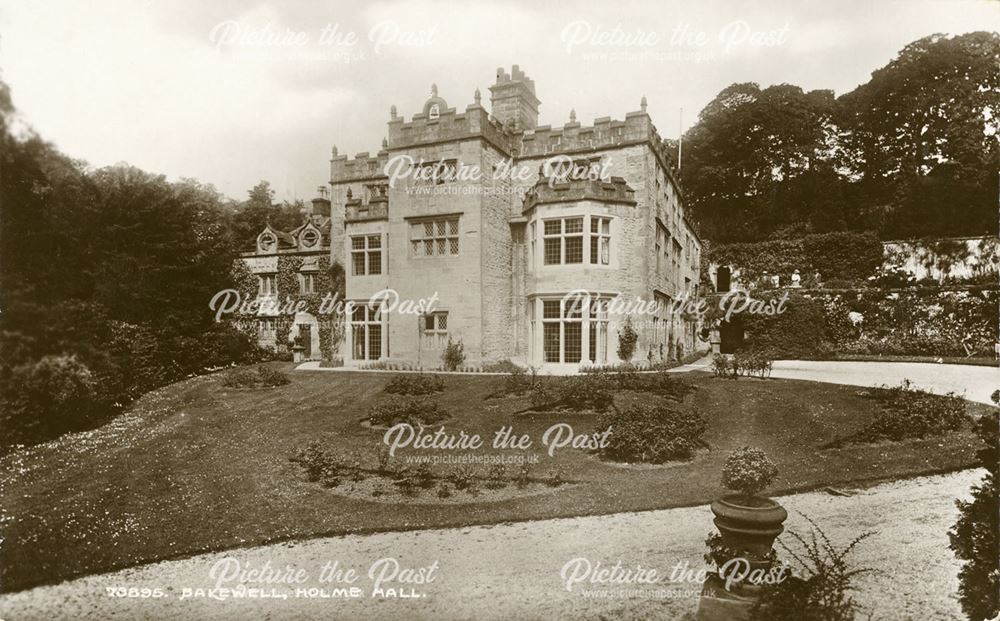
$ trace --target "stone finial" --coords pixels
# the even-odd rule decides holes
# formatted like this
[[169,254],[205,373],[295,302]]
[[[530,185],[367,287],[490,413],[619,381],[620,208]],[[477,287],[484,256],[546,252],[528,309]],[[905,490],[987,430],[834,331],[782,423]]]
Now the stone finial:
[[387,138],[383,137],[382,142],[382,148],[385,149],[389,146],[388,145]]
[[335,157],[338,155],[338,150],[335,144],[332,147],[332,156]]
[[346,198],[350,201],[353,197],[353,193],[350,187],[347,190],[346,194]]
[[396,119],[397,117],[397,108],[395,104],[391,104],[390,111],[391,119]]
[[640,108],[641,112],[645,112],[647,108],[647,100],[645,95],[643,95],[641,99]]
[[432,83],[431,88],[431,95],[435,97],[438,95],[438,88],[436,84],[437,83]]
[[571,109],[570,114],[570,122],[575,124],[576,120],[576,114],[575,109]]
[[481,104],[481,93],[480,91],[477,87],[474,93],[474,102],[477,106]]

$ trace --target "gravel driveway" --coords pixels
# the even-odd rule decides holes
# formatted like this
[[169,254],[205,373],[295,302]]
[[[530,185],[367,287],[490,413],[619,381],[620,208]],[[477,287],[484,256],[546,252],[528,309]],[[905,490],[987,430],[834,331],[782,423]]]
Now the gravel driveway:
[[[259,547],[154,564],[4,596],[0,601],[0,617],[7,621],[54,619],[403,619],[616,619],[681,618],[695,610],[698,599],[687,593],[698,586],[680,583],[665,587],[681,597],[670,599],[588,596],[585,583],[567,591],[559,573],[568,560],[580,557],[609,566],[620,560],[623,568],[656,568],[666,574],[685,560],[693,569],[702,569],[703,540],[713,527],[708,506],[689,508],[465,528],[339,537]],[[947,531],[957,516],[954,499],[968,497],[970,486],[982,477],[983,471],[967,471],[888,483],[860,490],[850,498],[819,492],[792,495],[780,499],[791,515],[786,526],[799,533],[809,532],[800,512],[819,522],[836,544],[843,544],[866,529],[878,533],[859,547],[853,557],[859,565],[876,567],[883,573],[863,576],[858,597],[880,619],[963,619],[956,598],[958,564],[948,548]],[[209,588],[213,583],[208,574],[214,563],[228,556],[254,568],[268,561],[277,569],[287,564],[306,570],[311,578],[295,588],[334,588],[316,581],[317,570],[327,561],[338,561],[341,568],[356,568],[363,596],[353,599],[288,598],[282,599],[179,599],[185,588]],[[372,581],[365,575],[373,562],[385,557],[395,557],[403,567],[437,565],[432,583],[403,587],[406,594],[417,593],[417,599],[371,598]],[[111,597],[105,590],[110,587],[162,588],[167,596],[159,600]]]

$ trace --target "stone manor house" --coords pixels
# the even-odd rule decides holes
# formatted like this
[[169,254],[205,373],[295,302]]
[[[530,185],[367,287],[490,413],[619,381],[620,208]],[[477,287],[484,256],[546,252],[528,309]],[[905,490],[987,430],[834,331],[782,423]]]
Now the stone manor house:
[[[671,304],[698,293],[701,242],[686,218],[682,196],[664,143],[647,113],[644,96],[640,108],[617,121],[605,116],[584,127],[572,116],[562,127],[538,126],[539,104],[533,81],[515,64],[510,72],[498,68],[487,111],[478,89],[463,111],[449,106],[434,87],[422,110],[407,120],[392,106],[381,150],[349,158],[333,149],[328,196],[324,186],[304,226],[287,233],[267,228],[243,259],[258,279],[260,295],[295,295],[276,286],[272,256],[288,253],[302,256],[299,286],[319,256],[345,266],[346,299],[356,302],[331,352],[321,352],[313,314],[297,313],[289,338],[305,336],[308,351],[304,357],[342,359],[347,367],[384,360],[435,369],[449,340],[463,344],[467,364],[476,365],[505,360],[537,366],[605,364],[618,363],[618,335],[627,318],[613,302],[657,302],[656,311],[630,315],[628,321],[639,336],[632,361],[674,360],[702,348],[696,319],[673,311]],[[429,313],[384,312],[365,306],[372,295],[392,288],[402,300],[437,300]],[[258,317],[262,344],[274,345],[272,318]],[[586,297],[565,297],[573,291],[586,291]]]

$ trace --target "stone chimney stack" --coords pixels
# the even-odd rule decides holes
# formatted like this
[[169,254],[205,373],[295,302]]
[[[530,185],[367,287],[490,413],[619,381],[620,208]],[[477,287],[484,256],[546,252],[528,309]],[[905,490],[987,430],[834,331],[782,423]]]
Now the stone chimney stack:
[[515,64],[509,74],[502,67],[497,69],[496,83],[490,87],[491,95],[491,107],[492,115],[502,123],[517,131],[522,131],[535,128],[538,123],[538,110],[540,102],[535,95],[534,82]]
[[327,186],[319,186],[317,192],[317,197],[312,200],[312,208],[310,216],[322,216],[329,217],[331,214],[331,202],[329,196],[329,192]]

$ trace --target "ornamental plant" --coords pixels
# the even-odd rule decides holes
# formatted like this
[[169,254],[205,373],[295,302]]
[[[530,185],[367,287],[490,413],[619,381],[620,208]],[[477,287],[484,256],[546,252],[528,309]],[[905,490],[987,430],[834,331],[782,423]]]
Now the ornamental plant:
[[621,329],[618,333],[618,344],[617,353],[620,360],[627,362],[631,360],[635,350],[638,335],[632,325],[631,318],[627,315]]
[[768,458],[764,451],[755,447],[745,446],[730,453],[723,468],[722,477],[722,483],[726,488],[736,492],[742,496],[756,496],[776,479],[778,472],[776,464]]

